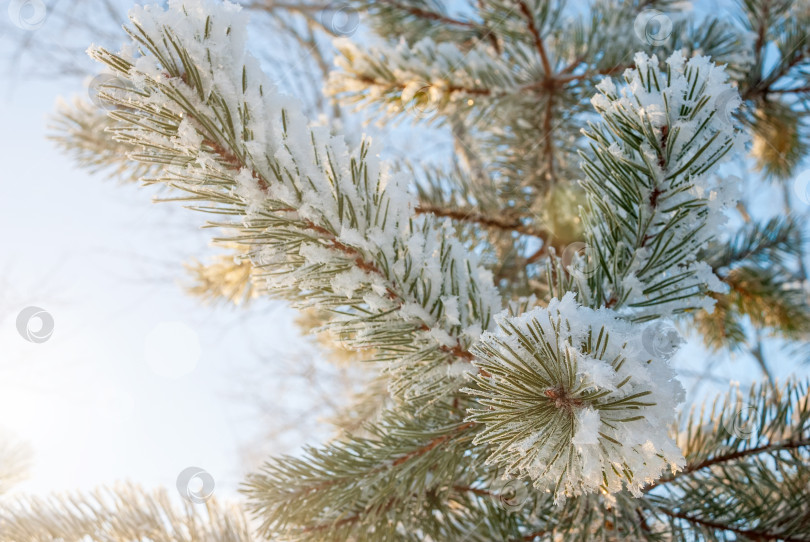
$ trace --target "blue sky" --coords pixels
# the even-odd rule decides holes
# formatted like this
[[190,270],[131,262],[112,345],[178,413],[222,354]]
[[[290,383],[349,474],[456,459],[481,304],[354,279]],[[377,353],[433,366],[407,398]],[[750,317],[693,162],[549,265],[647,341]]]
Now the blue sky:
[[[87,93],[81,80],[32,80],[20,75],[0,85],[0,158],[2,162],[0,211],[0,345],[0,432],[30,442],[35,454],[31,478],[18,489],[43,493],[53,490],[84,489],[126,478],[146,485],[172,487],[179,472],[190,465],[206,469],[215,477],[219,494],[232,494],[243,476],[242,449],[260,437],[263,429],[250,402],[238,397],[245,392],[246,375],[267,373],[267,359],[260,361],[257,350],[267,358],[291,357],[301,348],[291,311],[278,302],[259,302],[248,311],[208,307],[183,292],[181,284],[189,280],[182,263],[210,254],[209,233],[199,230],[202,218],[177,206],[151,204],[152,190],[117,183],[79,169],[46,139],[47,123],[57,97]],[[35,304],[52,314],[56,325],[51,339],[42,344],[28,343],[16,332],[15,319],[20,310]],[[149,358],[149,351],[192,352],[184,367],[154,366],[164,360]],[[2,51],[9,51],[11,34],[2,43]],[[0,1],[0,17],[6,16],[6,3]],[[297,410],[293,403],[278,408]],[[0,56],[4,68],[11,58]]]
[[[122,185],[79,171],[45,139],[46,115],[51,111],[56,94],[69,92],[64,84],[21,82],[0,103],[4,195],[0,199],[0,226],[5,233],[0,254],[0,279],[3,301],[0,316],[0,426],[32,443],[36,454],[29,490],[83,488],[125,477],[149,485],[172,485],[178,472],[192,464],[209,470],[223,488],[233,489],[239,477],[238,446],[252,438],[251,412],[228,395],[239,371],[249,371],[252,354],[244,343],[246,333],[272,343],[297,334],[289,323],[290,311],[279,305],[267,303],[255,308],[274,322],[258,330],[258,319],[246,317],[250,332],[229,324],[235,317],[233,310],[208,308],[184,294],[178,283],[187,280],[181,263],[206,253],[207,233],[198,231],[193,217],[177,207],[151,205],[149,191]],[[29,304],[42,307],[54,316],[55,330],[51,340],[39,345],[22,340],[13,324],[17,313]],[[200,354],[193,365],[173,371],[154,370],[144,353],[150,339],[168,349],[193,350],[197,341]],[[167,324],[187,330],[175,341],[160,336]]]

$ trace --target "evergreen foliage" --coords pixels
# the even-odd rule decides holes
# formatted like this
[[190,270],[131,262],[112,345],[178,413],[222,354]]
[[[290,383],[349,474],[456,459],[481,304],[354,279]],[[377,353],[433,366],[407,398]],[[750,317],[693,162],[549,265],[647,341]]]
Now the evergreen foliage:
[[[764,332],[800,347],[810,331],[801,219],[792,213],[766,221],[751,220],[728,160],[744,159],[751,136],[754,163],[782,189],[806,155],[806,99],[810,94],[810,8],[784,0],[741,0],[742,19],[694,18],[669,1],[598,0],[581,13],[558,1],[506,0],[466,3],[459,14],[432,0],[351,3],[376,34],[376,41],[337,39],[338,60],[325,89],[338,103],[384,123],[416,121],[451,132],[458,155],[447,168],[384,160],[378,143],[309,120],[299,102],[278,92],[246,48],[246,10],[214,0],[169,0],[169,7],[135,7],[126,30],[132,42],[117,53],[94,45],[88,53],[106,67],[109,79],[97,91],[106,115],[84,104],[63,105],[54,127],[57,143],[86,167],[166,187],[165,198],[209,215],[217,240],[235,254],[194,268],[196,295],[234,302],[262,294],[284,299],[307,314],[307,325],[357,361],[382,370],[336,423],[346,430],[336,440],[293,457],[273,458],[243,486],[257,529],[252,536],[240,512],[209,508],[205,519],[192,509],[166,518],[167,502],[126,489],[109,503],[99,496],[78,497],[76,510],[59,501],[12,502],[0,507],[0,540],[35,540],[46,535],[67,540],[247,540],[251,536],[275,540],[810,540],[810,402],[806,378],[774,383],[755,337]],[[714,349],[750,350],[770,381],[677,416],[685,394],[669,362],[681,342],[670,322],[695,331]],[[733,232],[725,222],[730,215],[743,225]]]

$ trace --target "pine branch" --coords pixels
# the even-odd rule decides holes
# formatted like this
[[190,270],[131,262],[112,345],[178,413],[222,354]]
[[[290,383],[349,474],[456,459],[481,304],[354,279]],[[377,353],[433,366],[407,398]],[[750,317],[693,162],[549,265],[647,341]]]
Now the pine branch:
[[727,524],[694,517],[681,513],[674,512],[660,507],[658,511],[675,519],[684,520],[691,524],[711,529],[715,531],[729,532],[749,538],[753,540],[781,540],[787,542],[806,542],[808,538],[800,537],[802,538],[787,537],[778,534],[774,534],[757,530],[740,529],[731,527]]
[[[244,18],[232,6],[207,0],[173,0],[170,9],[136,8],[128,31],[134,46],[118,54],[96,47],[91,54],[110,68],[121,83],[101,89],[100,100],[112,108],[110,120],[76,113],[60,126],[65,148],[89,164],[149,173],[148,183],[162,183],[193,209],[215,215],[214,225],[250,259],[238,266],[225,262],[199,269],[201,292],[242,297],[251,284],[317,315],[310,323],[383,370],[342,418],[350,434],[298,456],[271,460],[245,487],[263,536],[292,540],[719,540],[731,537],[808,539],[802,496],[810,481],[807,384],[757,388],[746,400],[728,398],[708,417],[690,415],[676,445],[666,430],[683,393],[665,359],[679,341],[668,335],[650,340],[647,321],[716,306],[714,315],[697,317],[727,344],[745,341],[744,320],[797,339],[810,330],[806,294],[794,283],[799,225],[788,221],[746,225],[730,242],[710,245],[734,196],[710,175],[727,156],[742,151],[745,138],[733,115],[741,99],[725,74],[735,77],[745,99],[770,122],[777,114],[761,105],[772,87],[804,88],[806,48],[799,38],[804,12],[789,16],[781,0],[760,27],[756,44],[727,20],[677,21],[659,53],[675,51],[662,71],[657,58],[639,54],[621,89],[606,78],[592,102],[602,119],[579,136],[596,78],[626,69],[634,19],[643,8],[674,6],[670,1],[606,0],[584,15],[568,16],[560,2],[495,0],[468,6],[462,19],[431,0],[391,0],[358,7],[386,37],[402,36],[401,46],[341,44],[341,69],[329,82],[335,96],[398,120],[406,113],[449,125],[464,168],[443,175],[394,173],[367,139],[356,145],[309,123],[294,100],[279,96],[245,50]],[[581,201],[568,182],[579,175],[572,155],[587,143],[584,220],[588,250],[572,258],[560,249],[583,234],[564,204]],[[300,12],[312,27],[326,5],[303,3]],[[751,435],[740,412],[750,406],[759,424]],[[97,511],[78,522],[91,533],[104,513]],[[772,69],[764,70],[764,51],[771,46],[779,53]],[[754,118],[744,109],[736,116],[752,129]],[[500,484],[510,484],[521,502],[505,496]],[[99,139],[92,126],[104,127],[114,140]],[[744,0],[759,12],[764,0]],[[185,524],[182,514],[162,526]],[[125,152],[142,166],[122,163]],[[76,525],[73,512],[58,517]],[[806,150],[795,144],[791,160]]]
[[726,463],[757,456],[761,454],[772,454],[775,452],[795,450],[810,447],[810,439],[803,439],[801,440],[789,440],[736,451],[712,457],[701,462],[693,464],[688,464],[680,471],[675,475],[662,477],[657,481],[646,487],[644,491],[648,492],[659,486],[673,481],[677,478],[683,476],[687,476],[703,469],[708,469]]
[[510,232],[514,232],[543,239],[549,236],[548,232],[531,225],[525,225],[518,220],[505,220],[498,217],[488,216],[473,210],[447,208],[424,205],[421,205],[415,208],[415,212],[419,214],[429,214],[441,217],[451,218],[456,221],[469,222],[475,223],[485,227],[498,229]]
[[32,451],[29,445],[13,440],[5,435],[0,438],[0,496],[6,493],[13,487],[28,477],[31,461]]
[[517,3],[521,14],[526,18],[529,30],[530,33],[534,41],[535,46],[540,56],[546,77],[550,77],[553,72],[540,32],[536,25],[534,16],[526,2],[522,0],[518,0]]
[[706,315],[702,314],[697,317],[696,324],[703,333],[705,342],[714,348],[725,347],[737,349],[745,345],[745,334],[739,334],[740,323],[745,316],[757,329],[791,340],[803,340],[810,332],[810,306],[805,289],[791,273],[774,264],[766,269],[755,264],[734,268],[721,278],[729,287],[729,292],[722,294],[714,294],[717,303],[715,310],[716,314]]
[[[693,412],[685,419],[678,441],[687,458],[687,465],[682,471],[661,479],[644,490],[659,512],[676,520],[684,520],[712,531],[712,538],[720,538],[725,531],[762,539],[810,540],[810,524],[805,517],[797,516],[792,507],[801,507],[810,476],[807,466],[810,455],[810,399],[807,382],[790,381],[776,388],[764,383],[751,389],[747,396],[730,393],[719,402],[715,401],[709,412]],[[773,507],[775,500],[781,502],[783,506]]]
[[386,37],[396,35],[411,43],[427,37],[443,42],[453,42],[469,48],[479,41],[487,40],[495,49],[499,47],[498,38],[483,21],[450,14],[445,3],[428,0],[384,0],[377,2],[353,2],[352,7],[368,18],[370,24],[377,35]]
[[[327,326],[348,345],[381,353],[377,359],[394,362],[392,388],[402,397],[438,396],[457,389],[461,372],[451,366],[459,358],[465,366],[471,356],[466,350],[481,330],[486,329],[500,301],[488,275],[464,247],[442,233],[449,227],[427,217],[417,221],[412,216],[415,203],[400,178],[389,175],[375,159],[367,141],[351,152],[341,139],[318,129],[309,129],[295,103],[275,95],[239,41],[240,30],[228,21],[233,17],[228,8],[219,11],[221,21],[194,11],[180,18],[136,9],[132,14],[134,28],[127,31],[147,55],[148,62],[96,48],[91,54],[131,82],[133,88],[100,93],[101,98],[121,107],[111,114],[120,124],[113,132],[117,141],[144,149],[131,157],[146,163],[170,164],[158,181],[190,194],[196,210],[244,217],[242,223],[224,222],[216,224],[237,233],[229,239],[252,247],[249,255],[270,288],[301,306],[319,305],[338,314]],[[225,79],[218,63],[234,66]],[[167,26],[160,17],[172,17],[172,26]]]
[[[60,102],[55,116],[49,128],[51,132],[50,138],[60,150],[73,158],[78,164],[92,172],[104,172],[123,181],[132,182],[155,173],[157,168],[151,164],[137,164],[130,160],[127,155],[133,149],[129,146],[112,140],[105,132],[109,128],[114,128],[118,123],[109,117],[104,110],[84,101],[76,99],[70,104]],[[121,85],[123,81],[110,76],[107,85]]]
[[423,7],[395,1],[396,0],[383,0],[379,3],[414,16],[444,25],[458,26],[468,28],[474,28],[476,25],[472,22],[451,17],[437,11],[426,9]]
[[253,267],[246,254],[249,247],[242,245],[231,245],[226,247],[231,249],[237,254],[220,255],[211,263],[206,264],[196,261],[186,265],[186,269],[192,275],[194,282],[186,289],[189,293],[208,302],[223,302],[239,305],[246,304],[259,295],[253,285]]
[[594,98],[594,105],[603,118],[603,125],[591,124],[585,133],[593,142],[583,165],[587,178],[584,185],[589,197],[583,217],[592,253],[589,303],[624,310],[631,318],[646,319],[712,307],[713,301],[703,295],[707,290],[722,291],[722,286],[705,262],[697,260],[698,253],[715,232],[710,229],[723,221],[721,211],[733,202],[728,186],[709,183],[708,176],[732,149],[740,150],[744,140],[739,130],[723,120],[722,115],[734,102],[734,90],[723,82],[727,77],[704,58],[695,57],[687,61],[677,53],[668,59],[666,73],[659,72],[657,58],[640,55],[636,57],[637,70],[624,75],[629,87],[618,89],[609,78],[599,85],[600,94]]
[[764,222],[748,222],[741,227],[727,243],[719,242],[712,242],[701,255],[712,267],[717,272],[722,272],[724,268],[731,268],[748,264],[762,265],[775,264],[785,264],[797,256],[799,248],[805,243],[804,235],[793,217],[789,216],[776,216]]
[[746,316],[756,329],[793,340],[802,339],[810,330],[810,309],[796,269],[805,240],[799,224],[789,215],[772,218],[765,222],[748,221],[728,242],[712,242],[700,257],[711,265],[714,271],[729,287],[728,292],[711,294],[717,302],[713,314],[702,313],[697,315],[695,322],[707,345],[716,349],[725,347],[734,350],[743,348],[748,341],[742,322]]
[[0,542],[39,542],[45,540],[59,540],[65,542],[139,542],[146,540],[157,542],[248,542],[253,541],[247,519],[238,508],[219,504],[213,497],[206,501],[204,507],[186,501],[180,509],[172,504],[165,490],[146,492],[137,486],[121,485],[110,488],[102,488],[89,493],[76,493],[45,498],[35,497],[23,497],[0,504]]
[[664,468],[679,469],[683,461],[677,448],[659,428],[664,421],[657,416],[671,416],[683,393],[666,362],[643,342],[637,325],[619,321],[608,311],[597,312],[577,305],[569,292],[561,300],[553,299],[547,308],[533,310],[516,317],[499,319],[500,334],[487,333],[474,350],[480,374],[473,376],[475,386],[465,390],[477,399],[479,407],[470,410],[469,420],[486,425],[473,442],[487,444],[493,448],[487,461],[499,465],[512,477],[530,477],[538,490],[551,492],[556,502],[600,490],[605,494],[615,493],[625,487],[637,497],[646,482],[659,476]]
[[[343,40],[336,44],[340,54],[336,63],[341,70],[333,72],[328,82],[327,92],[345,104],[372,108],[372,112],[387,118],[394,118],[405,113],[421,118],[431,118],[440,112],[445,115],[468,113],[479,100],[489,100],[521,95],[535,87],[528,73],[516,73],[501,62],[491,49],[480,44],[465,52],[459,45],[445,42],[438,44],[426,38],[412,45],[403,42],[395,46],[380,45],[369,51],[364,51],[351,41]],[[432,66],[437,64],[448,67],[446,71],[437,71]]]
[[[448,479],[469,479],[473,474],[470,457],[449,451],[461,447],[468,448],[474,424],[458,421],[452,409],[440,407],[415,417],[390,410],[383,414],[379,422],[367,426],[370,438],[353,437],[320,449],[308,448],[303,458],[280,458],[265,465],[260,472],[249,478],[245,491],[251,502],[251,509],[262,518],[261,532],[266,536],[295,540],[339,540],[350,536],[364,538],[374,532],[377,539],[386,540],[398,531],[398,523],[389,521],[388,511],[396,505],[399,521],[410,521],[408,511],[414,513],[422,507],[425,494],[445,487]],[[407,525],[406,532],[413,532],[420,528],[418,522]]]
[[[683,429],[679,437],[679,443],[687,458],[687,466],[677,475],[666,481],[689,475],[712,465],[715,459],[722,462],[767,452],[792,449],[803,446],[810,434],[810,399],[807,382],[791,380],[775,389],[766,384],[752,387],[747,396],[743,396],[738,389],[733,389],[723,397],[718,397],[707,412],[707,404],[699,411],[693,409],[682,422]],[[706,426],[706,420],[713,422],[713,427]]]

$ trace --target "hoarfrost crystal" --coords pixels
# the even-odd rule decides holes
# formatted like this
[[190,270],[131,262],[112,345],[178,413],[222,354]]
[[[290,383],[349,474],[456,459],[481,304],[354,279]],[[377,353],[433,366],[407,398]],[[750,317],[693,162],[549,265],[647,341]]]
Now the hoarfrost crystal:
[[614,312],[606,309],[594,310],[578,305],[572,292],[560,299],[553,299],[547,308],[537,308],[516,317],[507,317],[502,313],[497,319],[499,333],[485,333],[475,350],[479,372],[474,378],[479,387],[465,390],[477,397],[483,408],[471,410],[470,419],[486,425],[475,440],[492,444],[494,450],[488,459],[488,464],[497,464],[513,476],[530,476],[536,488],[553,491],[557,503],[568,497],[601,490],[609,494],[626,488],[639,497],[643,486],[657,479],[666,468],[677,470],[686,464],[680,450],[668,435],[677,404],[683,400],[684,391],[665,359],[645,349],[641,339],[642,326],[617,319]]

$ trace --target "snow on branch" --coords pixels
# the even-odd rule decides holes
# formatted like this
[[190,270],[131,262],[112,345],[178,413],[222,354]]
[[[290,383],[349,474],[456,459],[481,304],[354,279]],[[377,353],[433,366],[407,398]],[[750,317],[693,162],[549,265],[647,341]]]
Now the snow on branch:
[[[458,410],[445,406],[432,409],[425,415],[417,417],[407,409],[385,410],[377,421],[366,426],[370,438],[350,437],[319,447],[306,447],[301,456],[274,458],[247,479],[245,490],[251,508],[262,521],[260,529],[263,535],[272,540],[400,540],[403,526],[408,533],[429,527],[426,519],[437,511],[422,498],[413,498],[430,492],[447,492],[449,480],[470,484],[478,474],[473,453],[455,453],[459,447],[467,448],[474,424],[460,422]],[[394,511],[401,521],[390,521]]]
[[486,425],[474,441],[491,444],[493,449],[486,463],[503,467],[509,476],[532,478],[535,488],[552,492],[556,503],[569,497],[599,491],[609,495],[626,488],[639,497],[644,485],[658,478],[665,469],[677,470],[685,465],[682,453],[667,433],[675,416],[675,407],[683,400],[684,391],[665,359],[647,351],[643,343],[640,325],[617,319],[614,311],[607,309],[594,310],[578,305],[572,292],[560,299],[553,299],[547,308],[537,308],[518,316],[497,318],[499,333],[486,333],[474,349],[480,373],[474,377],[476,387],[464,390],[477,398],[482,408],[471,409],[469,419]]
[[159,181],[189,193],[194,208],[239,220],[217,224],[235,231],[232,240],[252,246],[249,256],[270,289],[299,305],[331,309],[337,315],[327,326],[351,347],[376,350],[377,358],[392,362],[394,393],[408,397],[435,396],[458,389],[463,373],[470,369],[468,347],[491,325],[491,316],[501,308],[500,298],[489,273],[463,244],[453,238],[450,222],[415,214],[416,201],[403,175],[394,175],[378,157],[376,148],[366,139],[355,149],[323,127],[310,126],[296,100],[278,94],[244,47],[246,18],[234,4],[200,0],[171,0],[167,11],[159,7],[136,7],[130,14],[133,45],[116,54],[94,46],[89,53],[133,85],[100,91],[100,98],[116,105],[114,138],[133,147],[132,159],[165,166]]
[[738,92],[726,82],[727,74],[700,55],[687,60],[677,51],[666,62],[666,70],[660,71],[657,58],[640,53],[635,56],[636,68],[625,71],[625,85],[619,88],[608,77],[597,86],[600,91],[591,101],[603,120],[583,132],[591,141],[592,153],[582,156],[588,202],[584,215],[589,247],[594,253],[596,272],[590,277],[591,305],[613,307],[632,319],[649,319],[714,306],[706,291],[723,292],[724,286],[706,263],[697,259],[698,253],[719,230],[725,219],[724,211],[735,204],[739,179],[712,177],[719,164],[744,148],[747,138],[734,123],[732,114],[741,102]]

